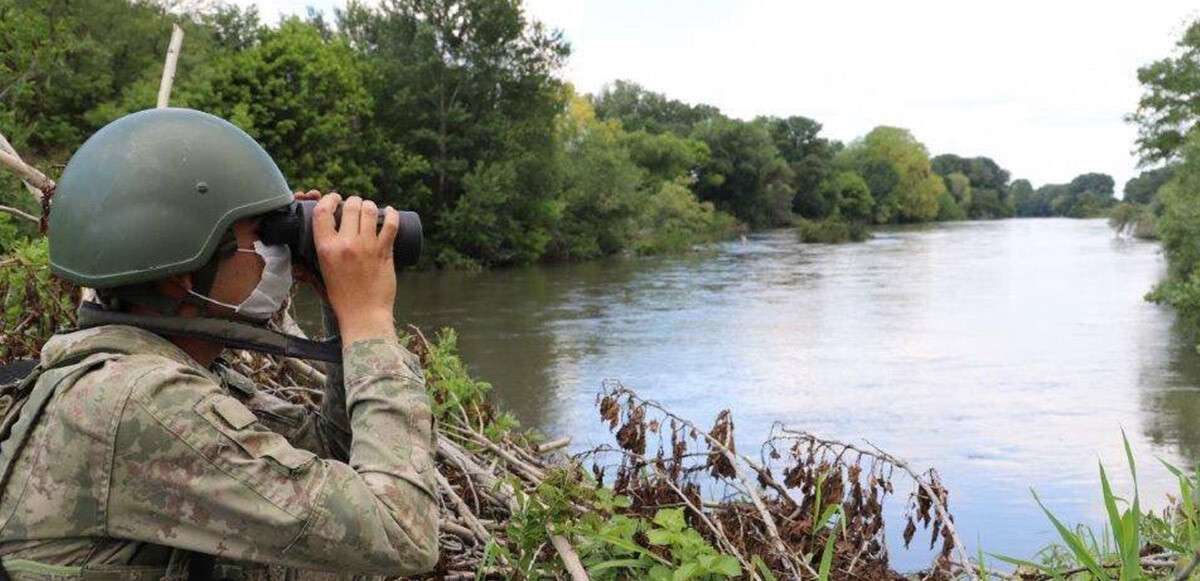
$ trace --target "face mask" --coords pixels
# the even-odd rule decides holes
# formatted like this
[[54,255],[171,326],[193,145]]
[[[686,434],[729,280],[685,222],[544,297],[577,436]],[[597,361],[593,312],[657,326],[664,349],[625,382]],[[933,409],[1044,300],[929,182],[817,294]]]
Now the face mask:
[[190,294],[206,302],[233,309],[235,313],[255,320],[267,320],[280,309],[287,298],[293,283],[290,248],[285,245],[265,245],[256,239],[253,250],[238,248],[237,252],[255,253],[263,258],[265,265],[260,280],[249,296],[238,305],[234,305],[218,301],[189,290]]

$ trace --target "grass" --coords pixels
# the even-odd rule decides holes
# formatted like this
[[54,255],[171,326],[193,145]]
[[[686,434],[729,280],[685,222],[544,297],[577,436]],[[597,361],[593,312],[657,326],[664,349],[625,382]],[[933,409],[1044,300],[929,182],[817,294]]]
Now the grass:
[[1168,495],[1170,506],[1158,513],[1143,510],[1138,487],[1137,465],[1128,438],[1123,434],[1124,449],[1132,481],[1132,494],[1126,498],[1113,491],[1105,466],[1099,465],[1101,495],[1107,517],[1100,533],[1085,525],[1069,527],[1033,492],[1033,496],[1058,534],[1059,540],[1040,550],[1031,561],[1002,555],[993,555],[996,559],[1015,566],[1022,577],[1059,580],[1133,581],[1171,577],[1190,563],[1200,548],[1200,471],[1186,472],[1165,461],[1159,460],[1178,480],[1178,495]]

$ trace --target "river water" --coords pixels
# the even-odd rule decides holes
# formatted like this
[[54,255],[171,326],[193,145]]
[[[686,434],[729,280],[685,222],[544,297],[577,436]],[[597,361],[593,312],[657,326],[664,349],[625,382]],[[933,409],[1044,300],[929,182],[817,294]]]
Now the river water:
[[[936,467],[947,486],[959,531],[971,549],[1025,557],[1057,537],[1029,492],[1032,487],[1058,516],[1069,522],[1103,523],[1096,461],[1103,461],[1119,490],[1130,490],[1121,439],[1124,429],[1137,456],[1143,502],[1162,507],[1173,480],[1155,458],[1191,465],[1200,455],[1200,358],[1172,313],[1141,298],[1165,272],[1158,244],[1118,238],[1099,220],[1040,219],[958,223],[880,232],[866,244],[799,245],[791,231],[769,232],[681,256],[613,259],[577,264],[468,273],[407,273],[402,276],[397,319],[429,330],[448,325],[458,329],[462,354],[478,376],[494,384],[502,406],[549,435],[572,435],[575,450],[612,440],[597,420],[593,399],[603,379],[614,378],[705,426],[724,408],[733,410],[741,448],[754,451],[774,421],[834,438],[872,443],[921,467]],[[927,554],[896,548],[900,519],[892,518],[893,562],[903,570],[924,566]]]

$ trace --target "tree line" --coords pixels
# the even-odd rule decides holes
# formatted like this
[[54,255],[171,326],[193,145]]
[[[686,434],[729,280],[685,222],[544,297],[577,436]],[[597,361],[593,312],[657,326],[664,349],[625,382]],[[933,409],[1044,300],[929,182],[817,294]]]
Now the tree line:
[[1168,263],[1167,276],[1147,295],[1150,300],[1170,305],[1195,328],[1200,328],[1200,131],[1197,127],[1200,116],[1200,44],[1200,20],[1195,20],[1186,29],[1170,55],[1141,67],[1136,74],[1143,90],[1135,111],[1127,117],[1138,129],[1137,147],[1141,162],[1146,170],[1126,185],[1127,206],[1121,221],[1114,220],[1116,226],[1149,229],[1151,234],[1161,239]]
[[[274,157],[292,186],[356,194],[422,213],[428,240],[427,262],[442,267],[475,267],[590,258],[622,252],[657,253],[730,236],[742,229],[811,224],[865,225],[1037,215],[1092,216],[1113,204],[1111,178],[1090,173],[1064,185],[1034,189],[985,157],[935,156],[906,129],[882,126],[847,144],[823,136],[821,123],[803,116],[736,119],[709,105],[684,103],[626,81],[613,82],[594,95],[580,95],[559,76],[571,49],[561,34],[527,17],[520,0],[388,0],[377,6],[355,2],[329,16],[317,12],[265,26],[255,10],[222,5],[179,13],[168,12],[163,3],[143,0],[32,0],[0,5],[0,129],[21,153],[54,174],[88,135],[112,119],[153,105],[172,22],[187,31],[171,103],[220,115],[246,130]],[[35,211],[11,176],[0,177],[0,204]],[[11,247],[30,227],[0,212],[0,249]]]

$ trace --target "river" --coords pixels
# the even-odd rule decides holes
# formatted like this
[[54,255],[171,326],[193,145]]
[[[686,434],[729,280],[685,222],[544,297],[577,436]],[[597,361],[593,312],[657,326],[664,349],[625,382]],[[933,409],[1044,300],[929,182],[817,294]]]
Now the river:
[[[733,410],[741,447],[754,450],[774,421],[831,437],[874,444],[921,467],[936,467],[947,486],[959,531],[971,549],[1025,557],[1057,537],[1030,493],[1030,487],[1067,522],[1103,523],[1096,461],[1103,461],[1119,490],[1130,490],[1121,437],[1124,429],[1138,458],[1143,503],[1161,507],[1173,481],[1155,457],[1191,465],[1200,455],[1200,358],[1171,312],[1141,299],[1166,269],[1157,244],[1118,238],[1099,220],[1040,219],[957,223],[882,231],[865,244],[799,245],[791,231],[773,231],[680,256],[617,259],[476,273],[404,273],[397,318],[428,330],[451,325],[458,330],[462,355],[479,377],[493,383],[502,406],[515,412],[524,424],[554,435],[572,435],[575,450],[612,439],[597,421],[593,398],[602,381],[612,377],[706,426],[722,408]],[[894,563],[903,570],[924,566],[927,554],[897,548],[899,517],[889,523]]]

